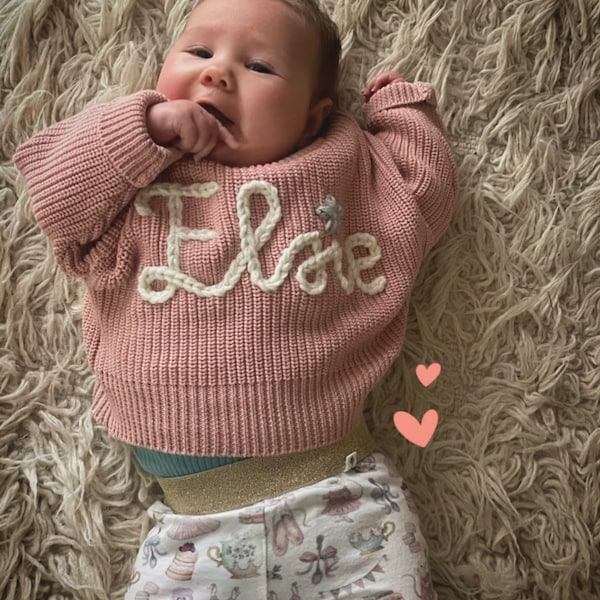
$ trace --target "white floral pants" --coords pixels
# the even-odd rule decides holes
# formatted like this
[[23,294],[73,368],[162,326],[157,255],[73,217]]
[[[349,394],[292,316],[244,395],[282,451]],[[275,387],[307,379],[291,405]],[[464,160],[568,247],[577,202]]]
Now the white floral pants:
[[175,514],[163,503],[155,503],[148,512],[156,524],[149,533],[137,557],[131,584],[125,597],[129,600],[384,600],[434,600],[438,597],[433,589],[428,567],[425,544],[420,531],[414,504],[395,467],[380,454],[375,453],[361,462],[352,470],[285,494],[247,507],[209,515],[192,516]]

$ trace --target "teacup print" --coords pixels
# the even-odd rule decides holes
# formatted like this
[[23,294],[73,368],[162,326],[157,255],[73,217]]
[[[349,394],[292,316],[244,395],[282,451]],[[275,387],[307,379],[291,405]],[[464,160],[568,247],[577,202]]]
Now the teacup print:
[[350,544],[356,549],[360,551],[362,555],[369,554],[383,549],[383,542],[388,540],[394,532],[396,528],[394,522],[388,521],[387,522],[373,526],[364,527],[360,529],[353,531],[348,537]]
[[231,574],[231,579],[238,579],[255,577],[259,575],[260,568],[263,563],[263,553],[262,548],[251,540],[243,538],[232,542],[221,542],[219,546],[212,546],[207,549],[207,556],[219,566],[225,567]]

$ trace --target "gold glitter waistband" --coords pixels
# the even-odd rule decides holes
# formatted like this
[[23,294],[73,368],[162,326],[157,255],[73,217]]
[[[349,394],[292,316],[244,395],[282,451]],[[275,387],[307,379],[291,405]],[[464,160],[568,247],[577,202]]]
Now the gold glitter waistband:
[[348,435],[335,443],[303,452],[290,454],[251,458],[189,476],[164,478],[157,478],[165,496],[165,501],[176,513],[192,515],[220,512],[256,503],[264,499],[278,496],[293,490],[319,481],[351,469],[361,460],[373,452],[375,445],[362,418],[360,424]]

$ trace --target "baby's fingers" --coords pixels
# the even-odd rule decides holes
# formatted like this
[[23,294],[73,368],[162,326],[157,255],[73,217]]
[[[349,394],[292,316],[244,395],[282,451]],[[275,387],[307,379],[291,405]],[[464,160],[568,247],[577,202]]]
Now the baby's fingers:
[[224,126],[218,121],[218,134],[221,141],[230,148],[235,150],[239,148],[239,143],[231,132]]
[[202,140],[202,143],[200,143],[196,146],[197,150],[190,150],[190,153],[192,153],[195,160],[199,160],[209,155],[217,144],[219,139],[218,131],[216,127],[208,138]]
[[217,144],[220,141],[231,149],[239,149],[239,144],[235,138],[222,124],[217,121],[218,125],[215,131],[214,141],[211,139],[211,144],[207,145],[204,149],[194,154],[194,159],[199,160],[208,155]]
[[187,151],[193,154],[201,153],[208,154],[214,147],[218,140],[218,132],[217,121],[210,115],[205,114],[201,108],[197,106],[198,110],[193,111],[191,129],[194,129],[191,133],[194,137],[193,144],[190,145]]
[[396,72],[392,71],[388,71],[378,75],[372,79],[362,91],[365,98],[368,101],[373,94],[387,85],[397,80],[403,81],[402,76]]

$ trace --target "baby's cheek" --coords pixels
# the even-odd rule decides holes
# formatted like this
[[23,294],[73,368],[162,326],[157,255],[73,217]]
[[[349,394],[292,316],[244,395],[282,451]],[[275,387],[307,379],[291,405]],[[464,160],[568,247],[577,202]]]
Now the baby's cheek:
[[167,59],[160,73],[156,86],[156,90],[164,95],[170,100],[188,99],[189,92],[186,80],[180,76],[175,68],[171,65]]

